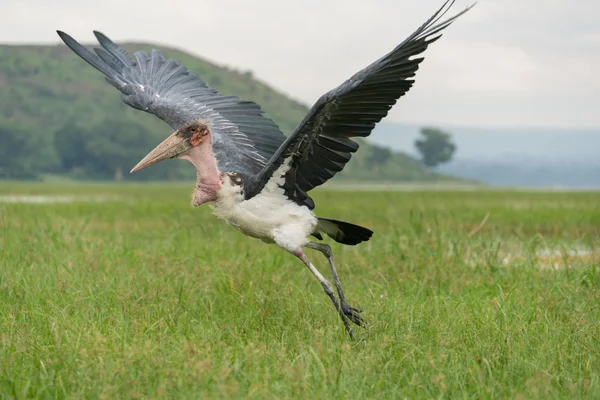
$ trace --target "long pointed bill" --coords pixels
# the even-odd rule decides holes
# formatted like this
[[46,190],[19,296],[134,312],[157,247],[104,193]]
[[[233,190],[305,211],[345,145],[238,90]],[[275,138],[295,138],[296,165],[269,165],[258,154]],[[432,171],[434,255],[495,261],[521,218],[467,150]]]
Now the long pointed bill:
[[173,158],[193,147],[189,139],[179,135],[179,131],[176,131],[167,138],[141,160],[130,172],[130,174],[150,166],[163,160]]

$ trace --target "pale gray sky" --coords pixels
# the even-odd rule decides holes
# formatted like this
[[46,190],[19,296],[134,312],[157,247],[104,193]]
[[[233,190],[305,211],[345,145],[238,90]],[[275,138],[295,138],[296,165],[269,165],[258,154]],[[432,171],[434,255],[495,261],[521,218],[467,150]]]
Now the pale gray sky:
[[[390,50],[418,27],[442,4],[443,0],[308,0],[294,2],[279,0],[169,0],[165,1],[143,0],[3,0],[0,22],[0,43],[58,43],[57,28],[88,44],[94,40],[92,29],[100,30],[116,41],[131,40],[155,42],[180,48],[220,64],[253,71],[255,76],[308,105],[354,73]],[[424,124],[455,124],[481,126],[523,126],[600,127],[600,1],[592,0],[479,0],[478,4],[446,30],[443,37],[428,49],[412,89],[391,111],[386,120]],[[458,0],[448,15],[459,12],[474,0]]]

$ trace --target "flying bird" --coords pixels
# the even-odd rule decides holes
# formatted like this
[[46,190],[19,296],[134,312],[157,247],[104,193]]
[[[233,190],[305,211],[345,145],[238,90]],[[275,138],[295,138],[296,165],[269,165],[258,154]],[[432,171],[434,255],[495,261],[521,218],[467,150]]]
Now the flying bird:
[[[317,216],[314,211],[315,204],[307,192],[327,181],[344,168],[359,147],[352,137],[368,137],[376,124],[385,117],[390,109],[413,85],[415,74],[424,58],[418,56],[440,37],[443,30],[474,5],[439,23],[455,1],[447,0],[437,12],[394,49],[319,98],[293,132],[287,138],[272,120],[263,115],[263,110],[255,103],[219,93],[183,65],[154,49],[149,53],[138,51],[131,56],[101,32],[93,31],[102,48],[94,48],[94,54],[63,31],[56,31],[66,45],[80,57],[105,75],[107,82],[121,92],[121,100],[131,107],[153,114],[168,124],[175,131],[131,169],[132,173],[167,159],[177,158],[191,162],[197,171],[197,183],[192,195],[192,206],[208,203],[215,215],[248,236],[277,245],[300,259],[318,280],[340,316],[351,338],[354,334],[349,321],[359,326],[366,326],[360,309],[350,306],[345,297],[336,269],[331,247],[323,241],[323,233],[342,245],[355,245],[369,240],[373,233],[370,229],[350,223]],[[337,293],[336,297],[333,286],[309,260],[304,249],[312,249],[320,252],[327,258]]]

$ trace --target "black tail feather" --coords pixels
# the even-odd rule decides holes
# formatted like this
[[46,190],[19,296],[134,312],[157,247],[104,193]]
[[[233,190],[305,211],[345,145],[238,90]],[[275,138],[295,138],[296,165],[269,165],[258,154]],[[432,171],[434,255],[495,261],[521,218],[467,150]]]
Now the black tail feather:
[[323,237],[321,233],[319,232],[315,232],[311,234],[313,236],[319,240],[323,240]]
[[363,227],[349,223],[332,219],[318,218],[317,231],[312,234],[319,239],[322,240],[322,236],[319,232],[323,232],[336,241],[336,242],[348,245],[354,245],[369,240],[373,233],[373,231]]

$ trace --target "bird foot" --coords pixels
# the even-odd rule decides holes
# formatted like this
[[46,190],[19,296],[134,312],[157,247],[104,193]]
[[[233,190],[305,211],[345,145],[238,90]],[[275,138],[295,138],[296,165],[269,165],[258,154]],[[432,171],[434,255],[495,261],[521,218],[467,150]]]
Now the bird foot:
[[362,310],[351,306],[348,303],[344,302],[341,305],[342,311],[344,315],[348,318],[355,324],[359,326],[364,327],[367,325],[367,322],[358,314],[362,312]]

